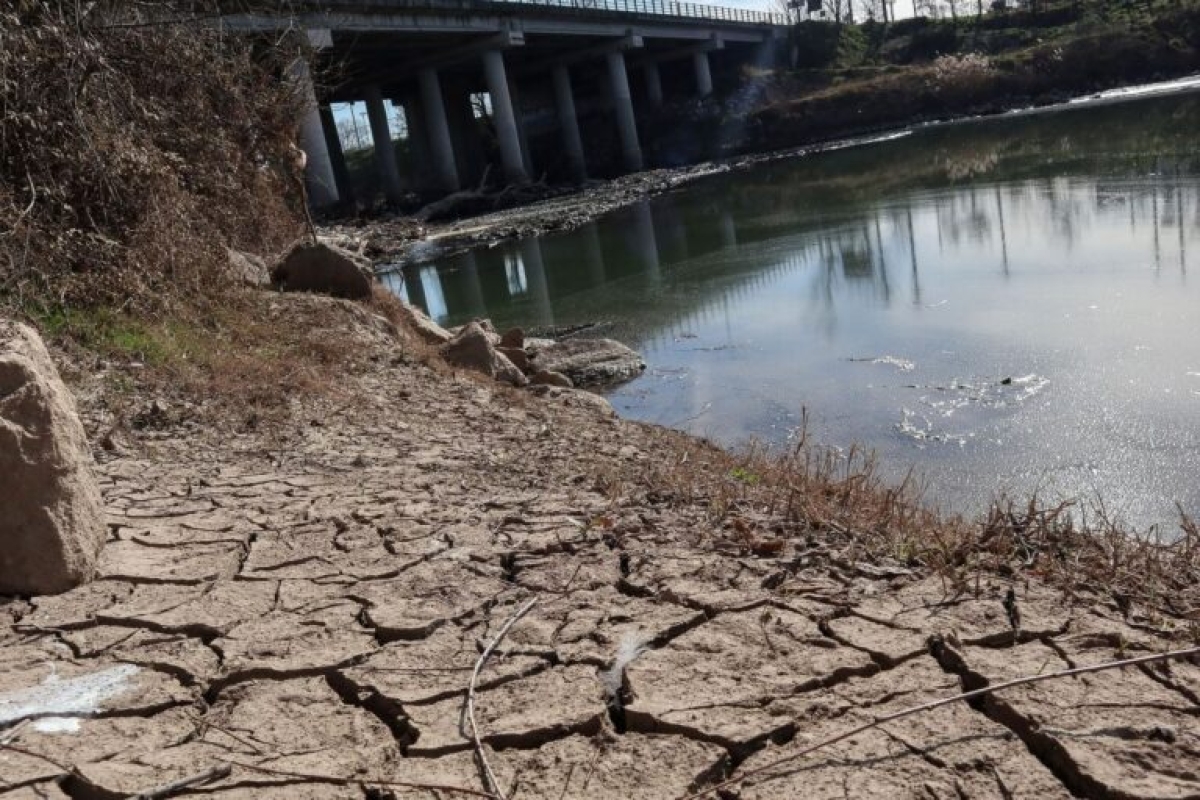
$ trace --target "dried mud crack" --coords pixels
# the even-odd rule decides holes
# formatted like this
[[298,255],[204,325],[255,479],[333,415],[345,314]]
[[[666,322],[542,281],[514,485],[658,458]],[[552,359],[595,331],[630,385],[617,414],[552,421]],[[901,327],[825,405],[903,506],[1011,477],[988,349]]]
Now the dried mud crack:
[[[319,308],[346,347],[378,356],[345,376],[336,396],[298,396],[285,423],[253,428],[226,423],[133,432],[124,452],[99,452],[111,537],[97,581],[61,596],[0,600],[0,744],[0,798],[121,798],[229,763],[231,775],[192,792],[226,798],[446,797],[483,786],[462,711],[473,666],[513,612],[535,594],[539,604],[510,629],[479,675],[475,703],[481,743],[510,797],[554,799],[684,798],[890,711],[1014,677],[1170,648],[1187,627],[1129,618],[1099,600],[987,574],[955,593],[935,574],[869,568],[820,531],[805,531],[770,551],[730,551],[725,517],[705,498],[669,492],[651,480],[683,459],[704,459],[708,446],[669,431],[613,419],[590,408],[508,390],[424,364],[416,344],[394,337],[345,304],[294,301],[296,325]],[[1041,684],[892,723],[721,791],[726,798],[1200,798],[1200,665],[1180,662]],[[1021,605],[1022,630],[1013,632],[1002,599],[1012,586]],[[104,691],[64,698],[60,689],[99,681]],[[84,397],[89,415],[103,421],[103,396]]]

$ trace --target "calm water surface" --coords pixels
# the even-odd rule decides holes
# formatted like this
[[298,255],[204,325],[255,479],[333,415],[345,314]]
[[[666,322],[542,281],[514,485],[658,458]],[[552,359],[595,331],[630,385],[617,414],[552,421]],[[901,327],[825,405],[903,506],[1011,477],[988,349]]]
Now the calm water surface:
[[1000,490],[1102,498],[1107,507],[1135,525],[1174,524],[1176,503],[1200,513],[1200,247],[1200,96],[1192,94],[920,130],[899,138],[781,162],[704,183],[615,214],[575,232],[497,246],[389,275],[390,286],[447,325],[486,315],[502,329],[605,321],[603,332],[644,352],[649,371],[608,396],[623,416],[679,427],[733,445],[753,437],[783,443],[808,411],[810,434],[840,448],[857,442],[874,449],[893,478],[914,468],[930,482],[930,502],[975,514]]

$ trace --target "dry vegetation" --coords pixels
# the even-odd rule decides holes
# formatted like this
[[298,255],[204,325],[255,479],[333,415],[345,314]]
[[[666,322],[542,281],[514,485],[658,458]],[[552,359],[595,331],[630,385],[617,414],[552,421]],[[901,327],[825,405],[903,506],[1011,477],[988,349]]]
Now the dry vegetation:
[[281,76],[298,51],[280,43],[224,35],[195,9],[178,9],[169,4],[61,3],[48,0],[21,0],[0,15],[0,307],[36,314],[71,309],[105,307],[141,315],[180,311],[220,299],[228,246],[269,253],[297,235],[300,206],[291,187],[289,148],[295,140],[298,96]]
[[1134,531],[1107,513],[1101,500],[1045,502],[1036,495],[1025,499],[1000,496],[983,516],[973,519],[936,512],[924,504],[921,483],[912,478],[894,486],[879,476],[873,455],[857,448],[844,451],[814,444],[803,434],[782,452],[753,444],[736,453],[671,437],[663,444],[676,455],[641,476],[637,487],[607,476],[609,493],[614,496],[644,489],[650,502],[703,503],[728,535],[715,546],[748,555],[770,556],[783,551],[786,540],[808,537],[814,552],[829,552],[852,572],[867,563],[884,575],[893,570],[927,572],[941,576],[949,596],[977,591],[980,579],[999,574],[1015,582],[1038,580],[1060,588],[1067,597],[1097,598],[1156,627],[1189,626],[1178,632],[1196,639],[1200,630],[1194,623],[1200,609],[1200,527],[1181,510],[1178,529]]

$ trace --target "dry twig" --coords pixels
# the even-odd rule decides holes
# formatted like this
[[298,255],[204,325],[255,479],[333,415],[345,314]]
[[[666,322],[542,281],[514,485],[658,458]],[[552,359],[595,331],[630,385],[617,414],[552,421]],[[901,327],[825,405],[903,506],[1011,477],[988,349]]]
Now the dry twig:
[[169,797],[186,789],[207,784],[228,777],[233,768],[228,764],[215,766],[197,774],[174,781],[139,793],[133,796],[130,800],[158,800]]
[[436,792],[455,793],[496,800],[497,796],[493,793],[459,786],[394,780],[364,776],[345,777],[315,773],[308,773],[263,766],[225,758],[226,764],[266,774],[295,778],[321,783],[341,785],[359,785],[419,789]]
[[499,645],[516,622],[526,615],[539,598],[535,596],[522,605],[506,622],[497,635],[481,654],[475,665],[469,684],[466,703],[466,712],[476,753],[484,772],[488,790],[501,800],[507,800],[488,761],[479,733],[479,729],[475,717],[475,703],[476,685],[480,672],[493,651]]

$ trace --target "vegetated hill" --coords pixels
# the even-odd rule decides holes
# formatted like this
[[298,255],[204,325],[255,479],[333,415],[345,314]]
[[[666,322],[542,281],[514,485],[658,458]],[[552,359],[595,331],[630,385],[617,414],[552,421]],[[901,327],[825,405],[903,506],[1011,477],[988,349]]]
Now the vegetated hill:
[[842,25],[807,21],[796,26],[792,34],[799,65],[774,91],[770,101],[753,115],[749,146],[778,146],[916,121],[1049,103],[1091,91],[1187,74],[1200,69],[1200,3],[1146,3],[1075,2],[1029,10],[939,21],[914,18],[891,24]]

